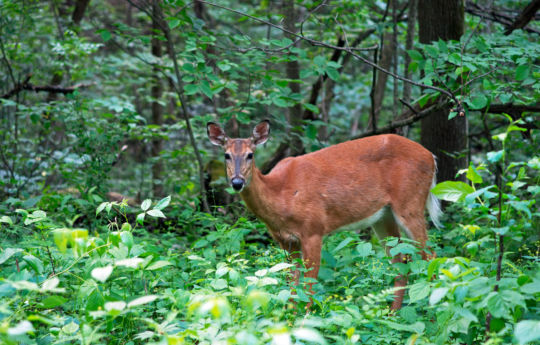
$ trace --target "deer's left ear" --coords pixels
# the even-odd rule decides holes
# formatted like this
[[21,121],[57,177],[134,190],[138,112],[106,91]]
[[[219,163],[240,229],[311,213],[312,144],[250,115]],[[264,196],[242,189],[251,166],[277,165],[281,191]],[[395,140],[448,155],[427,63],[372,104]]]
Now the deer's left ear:
[[207,122],[207,134],[212,144],[219,146],[224,146],[228,138],[224,131],[220,126],[215,123],[211,122]]
[[252,137],[252,141],[255,146],[263,144],[268,140],[270,131],[270,124],[269,120],[263,120],[263,121],[256,125],[253,131]]

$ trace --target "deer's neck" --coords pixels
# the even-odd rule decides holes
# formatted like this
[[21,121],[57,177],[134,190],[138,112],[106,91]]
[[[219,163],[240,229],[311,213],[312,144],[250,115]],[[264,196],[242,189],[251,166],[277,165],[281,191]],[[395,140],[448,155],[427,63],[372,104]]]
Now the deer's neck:
[[241,192],[241,196],[249,209],[259,218],[267,223],[271,221],[270,216],[274,207],[274,199],[271,197],[276,194],[273,190],[271,180],[268,176],[263,175],[261,171],[253,164],[252,171],[252,177],[248,186]]

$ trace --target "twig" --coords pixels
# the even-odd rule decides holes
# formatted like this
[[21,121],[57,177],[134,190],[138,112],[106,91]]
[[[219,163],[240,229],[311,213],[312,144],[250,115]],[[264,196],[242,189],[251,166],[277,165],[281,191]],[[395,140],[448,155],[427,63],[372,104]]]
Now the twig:
[[[399,121],[395,121],[384,127],[373,130],[373,129],[352,137],[350,139],[357,139],[369,136],[386,133],[390,133],[394,130],[398,128],[406,126],[416,122],[430,115],[436,111],[442,108],[448,104],[447,102],[439,102],[428,107],[418,112],[415,112],[415,115]],[[397,118],[403,117],[402,115]]]

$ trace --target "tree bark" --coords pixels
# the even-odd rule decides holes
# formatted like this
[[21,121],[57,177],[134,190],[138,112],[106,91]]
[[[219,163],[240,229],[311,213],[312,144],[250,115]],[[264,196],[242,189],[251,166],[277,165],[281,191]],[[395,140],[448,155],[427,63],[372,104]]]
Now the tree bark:
[[[446,106],[430,116],[425,118],[421,121],[421,144],[438,157],[438,181],[454,180],[458,171],[468,166],[468,158],[464,153],[468,147],[468,125],[467,118],[458,116],[448,121],[449,107]],[[459,40],[464,31],[464,7],[463,0],[419,0],[418,7],[419,39],[420,43],[428,44],[439,39],[446,40]]]
[[[162,172],[163,168],[163,163],[159,157],[163,147],[163,139],[159,136],[152,139],[151,153],[154,160],[152,167],[152,183],[153,195],[155,198],[163,196]],[[163,86],[161,80],[159,67],[155,65],[152,68],[152,86],[151,90],[152,102],[151,106],[152,112],[152,124],[156,125],[160,127],[163,125],[163,106],[159,103],[163,92]],[[157,21],[159,17],[158,13],[159,0],[153,0],[152,5],[153,16],[152,19],[152,29],[151,52],[155,57],[159,58],[163,55],[161,42],[158,37],[160,30],[159,24]]]
[[[302,106],[299,102],[288,108],[288,120],[292,128],[291,132],[290,141],[291,156],[296,156],[305,152],[301,138],[303,134],[302,125]],[[286,30],[293,32],[297,32],[295,25],[298,21],[298,11],[295,10],[294,4],[294,0],[284,0],[283,4],[284,26]],[[287,62],[286,67],[286,72],[287,78],[294,81],[289,83],[289,87],[293,93],[301,93],[300,84],[295,80],[300,80],[300,68],[297,60],[292,60]],[[288,34],[284,35],[292,40],[297,39],[289,34]]]

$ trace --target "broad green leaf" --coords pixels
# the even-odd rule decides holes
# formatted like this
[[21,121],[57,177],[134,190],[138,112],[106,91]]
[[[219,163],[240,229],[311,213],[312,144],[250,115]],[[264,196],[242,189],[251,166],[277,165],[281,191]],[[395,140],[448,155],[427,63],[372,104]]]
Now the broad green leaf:
[[172,265],[172,263],[168,261],[167,261],[162,260],[155,262],[146,267],[146,270],[154,270],[162,268],[168,266]]
[[128,258],[130,259],[125,259],[117,261],[115,264],[117,266],[122,266],[132,268],[136,268],[145,260],[141,258]]
[[102,212],[105,207],[106,207],[108,203],[106,202],[101,203],[97,208],[96,211],[96,215]]
[[162,218],[166,218],[162,211],[158,209],[152,209],[147,212],[147,214],[153,217]]
[[143,296],[135,299],[128,303],[127,306],[128,308],[145,304],[150,303],[156,300],[159,296],[155,295],[146,295],[148,296]]
[[326,344],[326,342],[324,338],[317,330],[309,328],[301,327],[303,328],[298,328],[293,330],[292,333],[295,338],[312,343],[322,344]]
[[413,324],[408,325],[406,324],[398,323],[385,320],[376,320],[376,322],[383,324],[393,329],[399,330],[400,331],[404,331],[421,334],[423,333],[425,328],[425,324],[422,322],[417,322]]
[[154,207],[154,209],[161,210],[167,207],[169,204],[171,200],[171,196],[167,196],[159,201]]
[[502,150],[498,151],[490,152],[487,153],[487,158],[489,162],[494,163],[500,161],[503,156],[504,151]]
[[2,252],[0,254],[0,264],[2,264],[8,260],[9,258],[18,253],[23,252],[23,249],[19,248],[7,248]]
[[408,50],[407,52],[411,58],[412,60],[417,61],[423,61],[424,59],[424,58],[421,53],[415,50]]
[[333,80],[336,81],[339,79],[339,73],[336,69],[328,67],[326,70],[327,75]]
[[174,29],[175,28],[180,24],[180,20],[176,18],[169,18],[168,21],[168,25],[170,29]]
[[524,64],[518,66],[515,71],[515,79],[518,81],[522,81],[526,79],[529,76],[530,72],[530,67],[528,64]]
[[138,214],[136,218],[136,222],[140,224],[141,225],[143,225],[144,220],[145,216],[145,213],[142,213]]
[[22,321],[21,321],[15,326],[7,329],[7,334],[10,336],[20,336],[27,333],[35,331],[32,325],[29,321],[25,320],[24,320]]
[[372,248],[372,244],[368,242],[362,242],[364,243],[359,243],[356,248],[356,252],[357,251],[359,256],[362,257],[366,257],[372,254],[373,252]]
[[432,305],[434,305],[438,303],[446,294],[449,290],[449,288],[444,287],[442,288],[438,288],[434,289],[430,296],[429,300],[429,304]]
[[60,280],[56,277],[52,277],[52,278],[45,280],[42,285],[41,290],[42,291],[48,291],[55,290],[59,284]]
[[471,109],[475,110],[480,109],[486,107],[488,103],[488,99],[485,95],[481,94],[476,94],[478,95],[475,95],[470,99],[468,103]]
[[105,310],[107,311],[111,311],[115,310],[117,311],[121,311],[126,308],[126,303],[123,301],[116,301],[112,302],[106,302],[104,306]]
[[212,99],[214,94],[212,90],[208,81],[203,79],[199,85],[199,88],[208,98]]
[[426,282],[420,282],[412,285],[409,290],[410,300],[411,303],[425,298],[429,295],[430,287],[428,283]]
[[101,268],[94,268],[91,273],[91,276],[95,279],[101,282],[105,282],[112,273],[113,271],[113,265],[109,265]]
[[474,192],[474,189],[469,185],[463,182],[457,181],[446,181],[436,185],[431,191],[437,198],[448,201],[453,202],[461,201],[469,194]]
[[67,302],[68,300],[62,296],[52,295],[53,296],[49,296],[42,301],[41,303],[41,307],[47,309],[49,309],[57,307]]
[[285,263],[278,263],[269,269],[269,272],[273,273],[276,272],[292,267],[294,267],[294,265],[293,264]]
[[141,209],[144,211],[146,211],[150,208],[151,204],[151,199],[147,199],[143,201],[141,205]]
[[213,283],[210,284],[214,290],[220,290],[224,289],[228,287],[228,284],[226,280],[224,279],[217,279],[211,282]]
[[348,237],[342,241],[336,246],[332,252],[332,253],[336,253],[338,252],[345,247],[354,240],[353,238],[349,237]]
[[482,178],[477,171],[475,167],[471,164],[468,169],[467,172],[466,177],[472,182],[478,184],[483,182]]
[[13,225],[13,223],[12,219],[8,216],[3,216],[1,217],[0,218],[0,223],[5,223],[11,225]]
[[514,335],[520,344],[525,344],[533,341],[540,340],[540,320],[524,320],[516,324],[514,331]]

